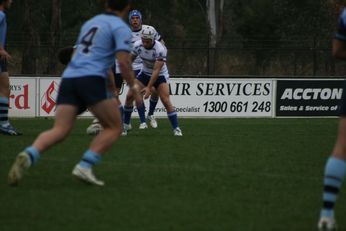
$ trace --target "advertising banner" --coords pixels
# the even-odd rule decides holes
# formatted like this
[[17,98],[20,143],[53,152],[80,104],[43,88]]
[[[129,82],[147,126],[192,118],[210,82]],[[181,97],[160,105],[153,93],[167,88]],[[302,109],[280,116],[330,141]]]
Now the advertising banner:
[[[211,78],[207,79],[185,78],[175,78],[170,80],[170,86],[171,100],[179,116],[188,117],[272,117],[273,105],[272,101],[273,95],[273,80],[239,79],[221,79]],[[156,117],[167,117],[167,112],[160,100],[155,111]],[[120,97],[121,101],[124,102],[127,90],[125,86]],[[149,100],[145,101],[147,111],[149,107]],[[135,108],[132,116],[138,116]]]
[[14,77],[10,77],[10,90],[11,90],[9,102],[9,117],[36,117],[36,98],[37,86],[35,78],[26,78]]
[[[208,79],[188,78],[172,78],[170,82],[171,101],[179,115],[183,117],[270,117],[273,115],[273,80],[253,79],[220,79],[212,78]],[[55,115],[57,95],[61,77],[18,78],[11,78],[11,83],[10,116],[19,117],[33,117],[37,116],[44,117],[50,117]],[[160,100],[156,106],[155,115],[158,117],[167,117],[167,112]],[[119,98],[124,105],[128,87],[124,84]],[[93,116],[88,110],[80,116]],[[139,117],[135,106],[133,117]],[[146,111],[149,107],[149,100],[145,100]]]
[[343,89],[344,80],[277,80],[276,107],[276,116],[338,116],[339,114],[341,100]]

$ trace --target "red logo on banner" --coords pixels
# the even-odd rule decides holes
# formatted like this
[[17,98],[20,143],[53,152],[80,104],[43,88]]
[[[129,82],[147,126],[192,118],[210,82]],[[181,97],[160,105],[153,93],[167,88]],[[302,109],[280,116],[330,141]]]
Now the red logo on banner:
[[[11,86],[13,87],[12,92],[15,90],[17,92],[23,89],[23,90],[22,94],[14,93],[13,92],[10,96],[10,99],[14,99],[14,104],[15,108],[20,109],[25,109],[23,110],[30,109],[29,104],[29,86],[27,83],[26,85],[20,86]],[[9,108],[12,108],[11,101],[10,102]]]
[[45,93],[44,94],[41,99],[41,106],[44,111],[49,114],[53,111],[53,108],[55,111],[56,101],[55,101],[57,94],[58,85],[54,80],[49,86]]

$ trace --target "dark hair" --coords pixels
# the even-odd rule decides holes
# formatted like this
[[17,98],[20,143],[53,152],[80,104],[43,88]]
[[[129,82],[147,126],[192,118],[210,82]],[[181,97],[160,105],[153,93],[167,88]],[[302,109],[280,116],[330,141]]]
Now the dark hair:
[[131,0],[106,0],[106,3],[107,7],[108,7],[113,10],[121,11],[126,8],[125,7],[131,3]]
[[57,55],[59,62],[65,65],[67,65],[70,61],[74,50],[75,49],[71,46],[62,48],[58,51],[58,55]]

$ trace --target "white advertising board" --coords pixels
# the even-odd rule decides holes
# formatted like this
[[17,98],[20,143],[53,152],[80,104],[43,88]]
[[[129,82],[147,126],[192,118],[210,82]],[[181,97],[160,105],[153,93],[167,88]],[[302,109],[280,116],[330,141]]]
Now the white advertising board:
[[[212,78],[207,79],[199,78],[172,78],[170,82],[171,100],[177,111],[179,116],[184,117],[265,117],[273,117],[274,80],[270,79],[238,79],[226,78],[222,79]],[[55,116],[56,100],[60,81],[60,77],[41,77],[39,78],[11,78],[11,92],[10,106],[11,104],[10,116],[19,117],[32,117],[36,116],[47,117]],[[166,111],[160,100],[155,111],[156,117],[166,117]],[[124,85],[119,99],[124,103],[128,88]],[[92,116],[90,112],[85,112],[80,116]],[[133,117],[138,117],[137,111],[135,107]],[[147,111],[149,107],[149,100],[145,101]]]
[[[176,78],[170,80],[171,101],[176,108],[179,116],[188,117],[271,117],[273,112],[273,80],[239,79],[218,79]],[[166,110],[160,101],[156,107],[155,114],[158,117],[166,117]],[[120,97],[121,101],[124,102],[127,90],[126,86]],[[148,100],[145,102],[147,111],[150,105]],[[137,117],[136,109],[133,115]]]
[[36,97],[37,89],[36,78],[26,78],[14,77],[10,77],[10,87],[11,91],[10,95],[9,104],[10,107],[9,114],[10,117],[36,117]]

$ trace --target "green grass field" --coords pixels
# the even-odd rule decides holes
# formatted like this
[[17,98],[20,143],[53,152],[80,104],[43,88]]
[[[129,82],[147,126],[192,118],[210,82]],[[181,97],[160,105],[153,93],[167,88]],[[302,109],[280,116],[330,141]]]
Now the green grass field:
[[[100,165],[95,168],[96,175],[107,183],[104,187],[86,185],[74,179],[71,174],[73,166],[77,163],[92,137],[86,135],[85,130],[91,120],[87,119],[78,120],[75,130],[64,142],[44,153],[38,164],[29,170],[19,187],[12,188],[7,185],[7,173],[17,153],[30,144],[39,132],[50,127],[53,121],[45,119],[23,119],[12,121],[15,126],[26,134],[21,137],[0,136],[0,231],[59,231],[94,230],[98,231],[131,230],[181,231],[204,230],[260,231],[315,230],[321,203],[323,167],[335,141],[337,125],[337,119],[182,119],[180,123],[184,133],[184,137],[173,137],[167,119],[159,119],[159,129],[149,129],[141,132],[137,128],[138,121],[133,122],[135,129],[126,137],[121,137],[118,143],[107,153]],[[341,231],[346,229],[346,198],[343,186],[336,208],[336,217]]]

